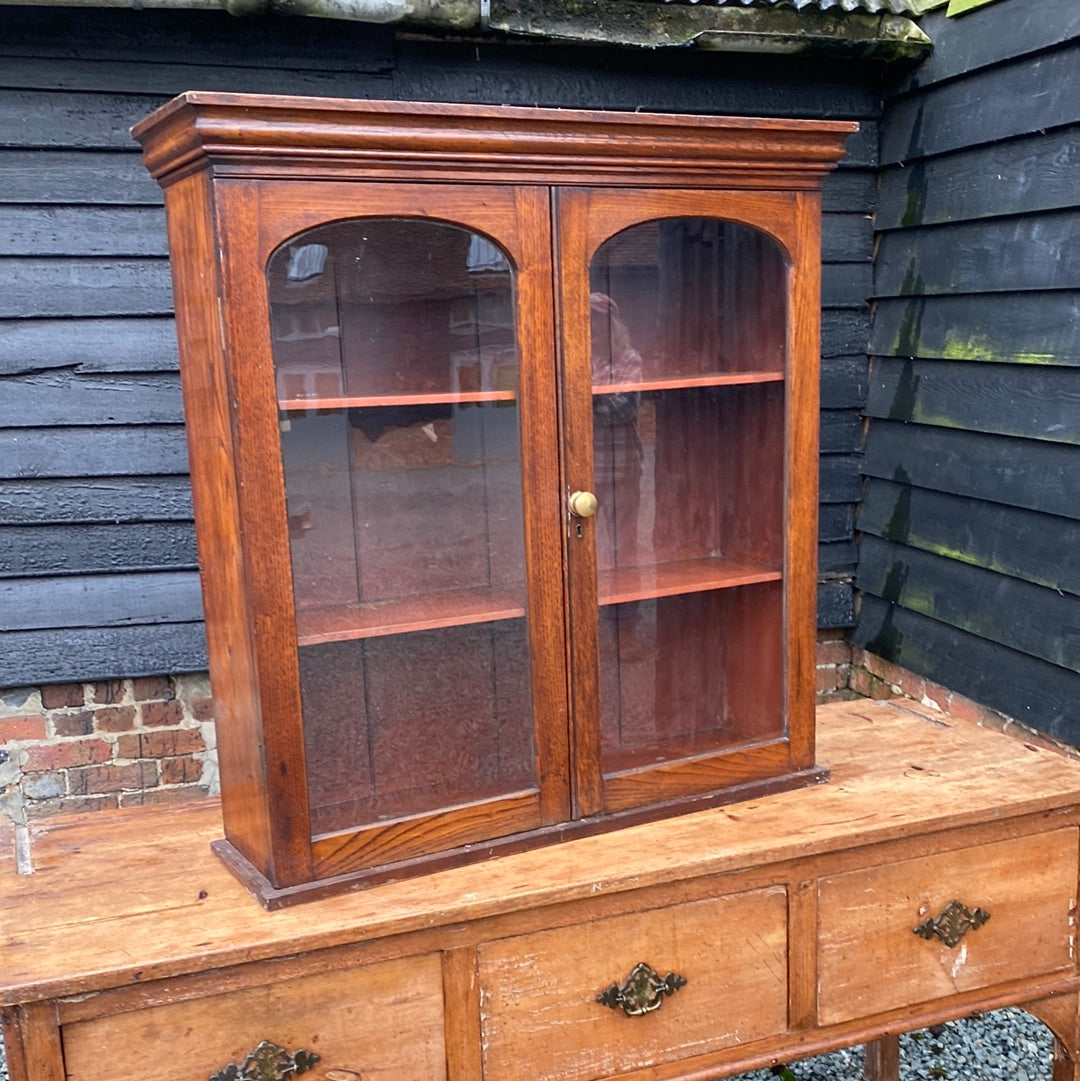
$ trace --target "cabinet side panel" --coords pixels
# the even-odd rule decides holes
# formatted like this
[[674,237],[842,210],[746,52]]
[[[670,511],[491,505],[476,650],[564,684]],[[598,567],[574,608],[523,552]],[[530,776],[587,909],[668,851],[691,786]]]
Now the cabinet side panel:
[[168,187],[165,192],[193,494],[211,676],[215,703],[218,754],[221,769],[223,812],[229,841],[265,874],[269,874],[270,824],[262,785],[258,748],[261,743],[254,664],[248,625],[229,402],[220,311],[221,288],[213,226],[211,181],[198,173]]
[[789,357],[786,555],[786,656],[787,716],[793,767],[806,768],[814,764],[815,668],[819,427],[820,305],[820,195],[799,193],[793,195],[796,234],[789,280],[791,349]]
[[257,752],[264,798],[271,814],[264,874],[278,887],[291,886],[311,878],[310,827],[287,515],[276,390],[271,345],[265,260],[261,256],[260,190],[257,185],[214,180],[214,225],[221,263],[222,334],[229,396],[228,408],[236,483],[235,498],[253,673],[250,724],[257,725],[258,742],[248,741],[249,752]]
[[55,1006],[50,1002],[37,1002],[0,1009],[0,1027],[6,1051],[8,1072],[12,1081],[65,1081],[65,1071]]

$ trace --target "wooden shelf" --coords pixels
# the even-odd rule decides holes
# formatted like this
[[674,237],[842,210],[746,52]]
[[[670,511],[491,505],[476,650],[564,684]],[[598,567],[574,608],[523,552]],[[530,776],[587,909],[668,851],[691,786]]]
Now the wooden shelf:
[[525,614],[524,604],[517,591],[477,589],[433,594],[370,604],[330,606],[297,610],[298,644],[303,646],[405,633],[417,631],[520,618]]
[[604,606],[669,596],[742,586],[780,580],[783,574],[779,568],[762,564],[722,558],[703,558],[639,567],[619,568],[598,574],[598,604]]
[[780,371],[747,371],[745,372],[717,373],[678,377],[646,379],[630,382],[594,384],[592,390],[594,395],[617,394],[686,389],[706,387],[756,384],[784,381],[785,375]]
[[345,409],[454,404],[470,404],[499,401],[515,401],[517,396],[514,390],[492,390],[488,391],[453,392],[438,392],[419,394],[393,394],[356,397],[314,397],[297,399],[291,398],[279,399],[278,408],[285,412],[324,409]]

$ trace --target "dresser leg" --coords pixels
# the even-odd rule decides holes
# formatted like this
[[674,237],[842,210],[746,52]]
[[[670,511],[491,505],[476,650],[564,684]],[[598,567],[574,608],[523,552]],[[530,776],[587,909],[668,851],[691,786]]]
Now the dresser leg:
[[1044,1023],[1054,1035],[1052,1081],[1080,1081],[1080,992],[1070,992],[1029,1003],[1021,1004],[1021,1008]]
[[1062,1043],[1055,1036],[1053,1046],[1053,1064],[1052,1081],[1080,1081],[1080,1064],[1068,1052]]
[[[867,1043],[864,1047],[863,1081],[898,1081],[900,1061],[899,1034],[886,1034],[878,1039]],[[1054,1081],[1060,1081],[1055,1075]],[[1079,1077],[1074,1081],[1080,1081]]]

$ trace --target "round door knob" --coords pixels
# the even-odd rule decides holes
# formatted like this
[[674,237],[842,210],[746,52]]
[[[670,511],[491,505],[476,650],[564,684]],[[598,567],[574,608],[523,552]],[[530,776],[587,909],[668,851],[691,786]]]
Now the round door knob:
[[570,494],[568,504],[570,512],[573,516],[580,518],[587,518],[592,516],[596,513],[598,506],[598,500],[593,493],[586,491],[575,491]]

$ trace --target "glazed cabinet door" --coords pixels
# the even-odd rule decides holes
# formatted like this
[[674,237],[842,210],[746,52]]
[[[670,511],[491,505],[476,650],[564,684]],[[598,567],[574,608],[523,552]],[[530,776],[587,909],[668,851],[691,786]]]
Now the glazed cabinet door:
[[[816,244],[803,238],[801,198],[790,194],[573,189],[558,192],[559,282],[565,393],[574,728],[577,814],[608,813],[692,797],[812,765],[810,701],[796,699],[813,646],[812,615],[802,600],[814,555],[790,540],[794,516],[811,522],[815,505],[816,397],[816,357],[803,346],[817,325],[794,332],[793,308],[805,315],[814,309]],[[798,271],[812,284],[813,296],[794,292]]]
[[318,879],[405,861],[565,819],[568,814],[559,493],[555,407],[548,199],[544,189],[425,185],[263,183],[254,198],[245,186],[218,185],[218,208],[227,247],[225,287],[232,313],[231,372],[236,397],[253,403],[236,435],[261,456],[263,485],[246,486],[250,595],[268,613],[260,653],[263,708],[291,724],[291,754],[303,757],[306,786],[297,823],[311,841],[312,875]]

